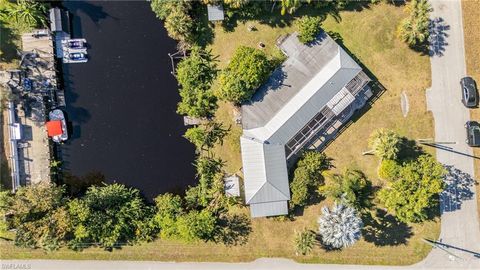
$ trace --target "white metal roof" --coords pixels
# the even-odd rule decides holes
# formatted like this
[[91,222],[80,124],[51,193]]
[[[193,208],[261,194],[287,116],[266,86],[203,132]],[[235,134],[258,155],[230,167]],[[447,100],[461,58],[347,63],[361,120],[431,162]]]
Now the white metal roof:
[[210,21],[223,21],[224,19],[224,13],[223,6],[221,5],[207,5],[207,9],[208,19]]
[[245,182],[245,199],[247,204],[258,203],[273,201],[286,201],[290,199],[290,195],[288,183],[288,174],[287,170],[284,146],[279,144],[266,144],[260,141],[243,136],[240,139],[242,155],[244,178],[249,180]]
[[356,99],[344,88],[362,69],[346,52],[327,35],[323,33],[315,43],[307,45],[301,44],[295,34],[288,36],[279,46],[289,57],[284,63],[281,68],[274,73],[274,78],[269,80],[254,97],[252,102],[242,106],[243,116],[243,134],[240,140],[243,166],[246,204],[250,204],[252,217],[288,214],[287,202],[290,198],[290,194],[288,176],[284,145],[312,119],[322,108],[329,105],[334,111],[343,109]]

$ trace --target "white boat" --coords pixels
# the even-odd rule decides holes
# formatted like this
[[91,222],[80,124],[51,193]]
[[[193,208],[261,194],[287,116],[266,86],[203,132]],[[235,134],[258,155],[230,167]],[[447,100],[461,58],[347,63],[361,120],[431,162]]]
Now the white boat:
[[65,116],[62,110],[58,109],[55,109],[49,112],[49,122],[47,122],[47,129],[49,137],[51,137],[54,142],[60,143],[67,140],[68,138],[68,134]]

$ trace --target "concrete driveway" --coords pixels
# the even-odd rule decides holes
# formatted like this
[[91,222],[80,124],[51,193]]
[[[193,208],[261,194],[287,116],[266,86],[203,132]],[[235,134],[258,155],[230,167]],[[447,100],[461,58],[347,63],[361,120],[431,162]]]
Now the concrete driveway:
[[471,148],[466,145],[465,141],[466,137],[464,125],[469,119],[469,111],[461,104],[460,78],[466,75],[461,6],[460,1],[444,0],[430,0],[433,8],[431,18],[434,23],[431,33],[431,56],[432,84],[431,89],[427,90],[427,107],[433,114],[435,121],[435,141],[455,143],[456,144],[435,144],[438,161],[446,165],[450,171],[449,175],[445,180],[447,187],[441,196],[441,233],[439,241],[445,244],[446,251],[437,248],[432,251],[425,260],[416,265],[427,268],[449,268],[456,269],[463,268],[480,269],[480,231],[473,175],[474,171],[473,162],[474,156]]

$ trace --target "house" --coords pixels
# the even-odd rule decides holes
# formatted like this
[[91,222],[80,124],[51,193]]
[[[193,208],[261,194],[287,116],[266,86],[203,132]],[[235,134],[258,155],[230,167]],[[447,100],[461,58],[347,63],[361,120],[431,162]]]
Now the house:
[[[364,106],[367,100],[372,94],[368,84],[370,80],[359,65],[326,33],[322,32],[314,42],[306,45],[299,41],[296,34],[289,35],[279,41],[278,46],[288,58],[257,91],[250,102],[242,105],[242,119],[243,133],[240,139],[243,165],[245,193],[245,200],[250,207],[252,217],[284,215],[288,213],[288,202],[290,195],[287,164],[303,149],[312,145],[315,140],[335,123],[339,122],[343,123],[351,117],[354,111]],[[324,143],[329,139],[321,136]]]

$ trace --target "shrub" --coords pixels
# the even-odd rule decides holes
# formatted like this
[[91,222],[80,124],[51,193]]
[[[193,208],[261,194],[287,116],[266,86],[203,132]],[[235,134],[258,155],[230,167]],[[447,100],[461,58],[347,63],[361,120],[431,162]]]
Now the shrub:
[[335,204],[331,210],[325,206],[322,209],[322,215],[318,220],[319,228],[319,232],[322,237],[322,242],[327,246],[338,249],[350,246],[360,239],[361,235],[361,231],[363,224],[361,219],[354,208],[339,204]]
[[245,46],[238,47],[228,65],[221,73],[219,77],[220,86],[216,94],[218,98],[238,104],[248,100],[252,97],[256,90],[268,77],[272,71],[273,66],[263,51]]
[[319,17],[303,16],[296,21],[296,26],[298,33],[298,37],[299,41],[305,44],[314,41],[321,30],[322,19]]
[[400,172],[401,168],[401,165],[396,162],[398,161],[386,159],[381,161],[378,171],[378,175],[381,179],[388,180],[395,180],[398,176]]
[[312,231],[308,230],[304,230],[296,233],[294,241],[295,251],[296,255],[306,255],[310,253],[313,249],[316,240],[316,236]]

